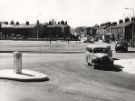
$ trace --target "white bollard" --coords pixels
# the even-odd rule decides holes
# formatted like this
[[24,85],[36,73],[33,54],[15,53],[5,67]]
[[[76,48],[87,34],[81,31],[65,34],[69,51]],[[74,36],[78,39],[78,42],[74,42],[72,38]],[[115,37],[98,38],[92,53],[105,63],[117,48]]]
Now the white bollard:
[[14,52],[14,72],[17,74],[21,74],[22,72],[22,53],[20,52]]

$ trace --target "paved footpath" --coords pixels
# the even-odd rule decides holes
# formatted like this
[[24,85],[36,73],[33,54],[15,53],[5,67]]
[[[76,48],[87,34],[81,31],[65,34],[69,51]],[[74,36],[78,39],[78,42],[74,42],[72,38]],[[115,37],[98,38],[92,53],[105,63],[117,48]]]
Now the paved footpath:
[[135,58],[131,59],[125,59],[115,60],[114,63],[115,65],[119,65],[123,67],[124,67],[123,70],[125,72],[131,73],[135,74]]

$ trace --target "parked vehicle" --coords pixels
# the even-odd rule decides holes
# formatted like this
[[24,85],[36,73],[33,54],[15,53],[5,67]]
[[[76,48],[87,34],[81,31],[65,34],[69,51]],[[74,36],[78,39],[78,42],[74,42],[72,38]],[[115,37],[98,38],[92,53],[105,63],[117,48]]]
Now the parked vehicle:
[[97,41],[98,43],[98,38],[96,37],[95,36],[94,41]]
[[109,69],[113,67],[113,66],[112,51],[110,46],[108,45],[88,45],[86,48],[86,60],[87,64],[93,68],[102,69]]
[[88,38],[88,39],[83,42],[85,43],[94,43],[94,38]]
[[118,52],[127,52],[128,50],[128,43],[124,41],[120,41],[116,43],[115,47],[115,51]]

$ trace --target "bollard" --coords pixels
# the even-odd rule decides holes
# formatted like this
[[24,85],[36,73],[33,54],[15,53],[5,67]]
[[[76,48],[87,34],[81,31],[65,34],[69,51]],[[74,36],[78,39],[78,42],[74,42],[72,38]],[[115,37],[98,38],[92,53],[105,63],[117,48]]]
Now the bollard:
[[14,52],[14,72],[17,74],[21,74],[22,72],[22,53],[20,52]]

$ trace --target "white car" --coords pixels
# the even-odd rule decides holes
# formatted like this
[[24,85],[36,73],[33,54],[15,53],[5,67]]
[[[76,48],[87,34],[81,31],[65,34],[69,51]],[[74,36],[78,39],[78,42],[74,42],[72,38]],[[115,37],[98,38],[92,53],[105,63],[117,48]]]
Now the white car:
[[112,51],[110,46],[105,44],[106,45],[98,45],[92,44],[94,45],[88,45],[86,48],[86,60],[87,64],[93,68],[102,69],[108,69],[113,67],[113,66]]

